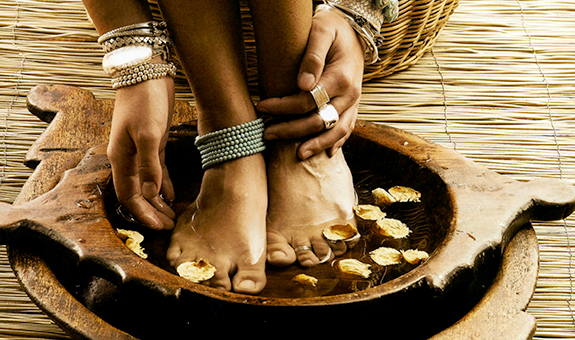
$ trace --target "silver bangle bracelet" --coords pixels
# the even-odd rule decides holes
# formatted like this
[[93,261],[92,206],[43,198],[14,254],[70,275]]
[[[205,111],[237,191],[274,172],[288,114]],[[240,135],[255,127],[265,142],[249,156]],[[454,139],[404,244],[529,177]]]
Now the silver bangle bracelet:
[[396,19],[399,13],[399,4],[398,0],[324,0],[324,5],[320,5],[316,8],[316,12],[330,8],[339,15],[346,19],[351,26],[366,44],[366,49],[365,58],[367,65],[376,62],[379,58],[376,36],[379,36],[382,24],[388,23]]
[[109,53],[117,49],[128,46],[147,46],[153,49],[154,52],[162,54],[164,60],[169,60],[170,56],[170,51],[172,47],[172,41],[167,37],[160,37],[138,36],[121,36],[107,39],[102,43],[102,47],[105,53]]
[[324,3],[332,7],[339,9],[351,17],[358,20],[358,24],[366,27],[366,29],[373,33],[374,36],[378,34],[384,21],[383,11],[374,4],[372,0],[324,0]]
[[134,45],[139,45],[148,46],[154,50],[154,52],[162,54],[164,60],[170,60],[170,51],[172,47],[172,43],[167,30],[167,26],[165,22],[151,21],[143,23],[129,25],[117,28],[104,34],[98,38],[98,42],[102,45],[104,52],[109,53],[119,48]]
[[379,60],[378,48],[376,43],[374,34],[369,30],[365,27],[357,23],[357,19],[355,19],[349,15],[338,8],[325,4],[321,4],[323,5],[318,5],[315,11],[317,13],[321,11],[330,11],[336,14],[345,19],[356,33],[364,42],[366,46],[365,56],[364,57],[366,64],[372,64]]
[[165,35],[167,31],[167,24],[162,21],[147,21],[149,22],[139,23],[133,24],[120,27],[117,28],[105,33],[98,38],[98,43],[101,44],[105,41],[111,38],[120,36],[141,35],[143,34],[135,34],[136,32],[145,33],[142,35],[156,36]]

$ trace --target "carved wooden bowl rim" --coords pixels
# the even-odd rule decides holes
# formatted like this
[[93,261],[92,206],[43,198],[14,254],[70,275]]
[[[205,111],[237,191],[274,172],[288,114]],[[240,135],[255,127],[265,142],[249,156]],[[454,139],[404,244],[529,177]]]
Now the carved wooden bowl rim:
[[[540,179],[529,182],[519,182],[500,175],[474,163],[453,150],[445,148],[399,129],[359,120],[352,137],[382,146],[408,157],[412,161],[438,175],[445,184],[449,194],[454,213],[447,236],[429,260],[398,278],[361,292],[330,296],[288,299],[251,296],[216,290],[189,282],[152,265],[148,266],[134,254],[125,253],[127,263],[137,263],[152,271],[144,277],[125,277],[127,271],[107,259],[102,261],[107,269],[116,268],[118,277],[125,284],[137,281],[169,296],[181,297],[190,292],[225,302],[258,305],[289,306],[333,305],[369,301],[410,289],[424,288],[439,296],[445,292],[459,275],[473,268],[485,253],[494,249],[502,250],[519,228],[530,220],[549,220],[566,218],[575,208],[575,189],[571,184],[555,179]],[[34,106],[34,100],[50,91],[66,91],[70,94],[70,89],[39,87],[32,91],[28,101]],[[73,250],[79,245],[59,237],[55,239]],[[57,116],[63,114],[65,110],[51,109]],[[89,258],[92,262],[98,264],[99,259]],[[154,282],[154,278],[159,278],[162,282]],[[106,171],[102,165],[101,171]]]

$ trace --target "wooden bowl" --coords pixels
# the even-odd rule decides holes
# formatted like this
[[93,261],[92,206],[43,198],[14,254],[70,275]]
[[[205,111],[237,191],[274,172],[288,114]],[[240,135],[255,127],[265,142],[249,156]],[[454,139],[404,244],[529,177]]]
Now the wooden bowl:
[[[395,246],[427,250],[431,255],[427,261],[415,267],[404,266],[386,270],[376,282],[338,276],[328,264],[308,271],[327,283],[316,290],[293,288],[290,277],[304,270],[296,265],[284,270],[268,270],[269,284],[261,295],[252,296],[220,291],[192,283],[173,274],[163,257],[169,235],[141,230],[150,242],[144,245],[150,254],[149,260],[143,260],[126,248],[113,229],[120,227],[138,228],[116,216],[114,198],[109,186],[110,170],[105,151],[112,105],[107,101],[96,101],[90,93],[75,88],[58,86],[40,86],[32,90],[28,97],[30,111],[52,123],[30,151],[27,160],[36,170],[13,205],[2,205],[2,242],[10,244],[12,260],[20,253],[33,252],[46,262],[53,275],[73,298],[69,300],[90,310],[107,325],[118,326],[123,336],[174,338],[192,332],[196,329],[221,325],[249,326],[259,330],[311,320],[320,334],[338,334],[343,323],[400,332],[410,339],[430,337],[463,316],[483,297],[498,270],[504,249],[520,228],[533,219],[548,220],[565,218],[575,209],[575,187],[563,181],[548,179],[520,182],[501,176],[474,163],[455,152],[398,129],[360,121],[345,148],[361,200],[369,203],[372,188],[405,185],[422,192],[421,202],[394,207],[391,212],[409,224],[413,231],[409,239]],[[185,103],[177,103],[170,149],[171,173],[179,188],[195,197],[201,174],[197,157],[189,154],[191,139],[194,135],[194,110]],[[344,256],[360,257],[369,244],[365,243]],[[24,260],[13,262],[16,272],[23,272],[30,263]],[[408,315],[421,315],[416,328]],[[41,296],[36,299],[40,304],[51,297]],[[187,149],[186,159],[175,156]],[[186,173],[177,172],[186,166]],[[62,179],[54,178],[64,172]]]

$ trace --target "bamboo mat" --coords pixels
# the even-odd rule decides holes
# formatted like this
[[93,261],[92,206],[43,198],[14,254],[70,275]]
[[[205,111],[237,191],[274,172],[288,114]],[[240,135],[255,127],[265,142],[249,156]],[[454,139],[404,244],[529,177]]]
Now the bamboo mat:
[[[490,169],[519,180],[528,180],[538,177],[556,177],[575,183],[575,19],[575,0],[460,0],[460,4],[434,46],[418,63],[407,70],[365,85],[360,110],[361,118],[385,123],[414,133],[457,151]],[[80,86],[91,91],[99,98],[113,98],[113,92],[100,67],[102,52],[96,42],[97,34],[88,20],[80,0],[0,0],[0,201],[12,202],[31,171],[21,164],[26,151],[46,126],[26,111],[25,96],[33,85],[57,83]],[[575,238],[575,216],[566,220],[549,223],[534,223],[540,244],[541,266],[537,289],[528,310],[538,321],[535,339],[575,339],[574,294],[575,261],[573,257]],[[67,339],[66,335],[29,300],[18,284],[10,269],[4,248],[0,248],[0,339]],[[193,100],[185,81],[180,77],[177,86],[179,100]]]

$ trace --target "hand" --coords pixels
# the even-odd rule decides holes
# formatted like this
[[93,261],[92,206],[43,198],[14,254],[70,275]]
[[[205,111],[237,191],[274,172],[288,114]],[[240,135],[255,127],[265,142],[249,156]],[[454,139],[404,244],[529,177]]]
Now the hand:
[[[298,156],[302,159],[306,159],[325,150],[331,156],[341,147],[349,137],[354,128],[357,117],[363,77],[364,55],[365,50],[361,40],[345,19],[330,11],[321,11],[314,15],[307,47],[301,64],[297,82],[301,92],[290,96],[279,98],[269,98],[261,101],[257,106],[257,110],[263,113],[276,116],[281,115],[298,115],[294,119],[271,125],[265,131],[264,138],[268,140],[297,138],[315,135],[302,143],[298,149]],[[325,130],[323,120],[315,113],[316,105],[309,92],[319,83],[322,83],[331,99],[331,103],[341,115],[337,124],[331,130]]]
[[175,215],[169,204],[174,198],[174,190],[165,163],[165,150],[174,102],[174,83],[172,78],[167,77],[159,79],[150,80],[117,90],[110,138],[107,153],[112,166],[113,180],[118,200],[133,216],[140,223],[156,230],[173,228]]

